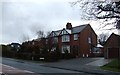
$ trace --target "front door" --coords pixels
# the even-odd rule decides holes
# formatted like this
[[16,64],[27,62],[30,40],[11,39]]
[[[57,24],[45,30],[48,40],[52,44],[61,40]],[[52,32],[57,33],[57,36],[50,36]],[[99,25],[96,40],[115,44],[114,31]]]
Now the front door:
[[78,55],[78,54],[79,50],[78,52],[79,49],[77,45],[74,45],[73,48],[73,55],[77,57]]

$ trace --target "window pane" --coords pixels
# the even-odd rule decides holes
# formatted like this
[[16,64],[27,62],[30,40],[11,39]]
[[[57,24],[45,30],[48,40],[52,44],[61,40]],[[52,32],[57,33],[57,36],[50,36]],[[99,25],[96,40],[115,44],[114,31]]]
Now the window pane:
[[63,45],[62,48],[62,53],[68,52],[69,54],[70,52],[70,46],[68,45]]
[[88,37],[88,43],[92,44],[91,43],[91,39],[92,38]]
[[78,34],[74,34],[74,40],[78,40]]
[[70,36],[68,35],[63,35],[62,38],[62,42],[69,42],[70,40]]
[[58,37],[54,37],[54,38],[53,42],[56,43],[58,42]]

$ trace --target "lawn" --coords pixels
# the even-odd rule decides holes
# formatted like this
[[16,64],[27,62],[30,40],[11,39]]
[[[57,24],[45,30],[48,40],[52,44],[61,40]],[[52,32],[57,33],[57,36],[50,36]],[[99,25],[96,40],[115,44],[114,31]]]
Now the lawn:
[[120,59],[113,59],[111,62],[101,67],[102,69],[107,70],[113,71],[116,72],[120,72]]

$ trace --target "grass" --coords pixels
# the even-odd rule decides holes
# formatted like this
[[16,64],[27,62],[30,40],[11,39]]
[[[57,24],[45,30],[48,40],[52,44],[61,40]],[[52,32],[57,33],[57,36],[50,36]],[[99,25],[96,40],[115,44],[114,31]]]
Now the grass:
[[113,59],[111,62],[101,67],[102,69],[112,71],[116,72],[120,72],[120,59]]

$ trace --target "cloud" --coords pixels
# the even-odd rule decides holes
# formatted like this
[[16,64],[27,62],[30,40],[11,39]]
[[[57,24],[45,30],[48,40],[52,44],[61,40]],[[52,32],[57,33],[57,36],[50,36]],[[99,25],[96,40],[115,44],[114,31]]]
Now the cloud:
[[[3,7],[1,8],[0,9],[0,13],[2,16],[2,20],[0,17],[0,23],[2,23],[2,26],[1,24],[0,29],[2,29],[2,34],[0,34],[0,36],[2,36],[2,42],[0,39],[0,43],[5,43],[18,42],[22,42],[22,39],[24,36],[25,35],[31,39],[36,38],[36,32],[40,30],[42,30],[46,32],[48,31],[57,30],[64,28],[65,28],[67,22],[71,22],[73,26],[75,26],[83,24],[90,23],[85,21],[84,21],[80,19],[80,12],[79,7],[75,6],[76,7],[71,7],[69,3],[70,2],[72,1],[73,3],[73,0],[29,0],[30,1],[26,0],[5,0],[1,2],[0,3],[0,7]],[[92,27],[94,27],[93,25]],[[77,0],[74,0],[75,1]],[[0,38],[1,40],[1,37]]]
[[3,38],[1,43],[9,43],[14,41],[15,42],[21,42],[18,40],[21,40],[22,36],[23,35],[27,35],[31,38],[33,38],[37,35],[34,34],[39,30],[42,30],[48,32],[46,31],[50,31],[58,29],[65,27],[67,21],[72,21],[76,20],[75,21],[79,19],[80,18],[75,16],[78,15],[75,10],[73,10],[68,1],[51,1],[51,2],[46,0],[41,2],[42,1],[38,2],[34,1],[35,2],[19,2],[16,0],[11,0],[14,2],[2,2],[2,16],[3,14],[2,23],[2,36]]

